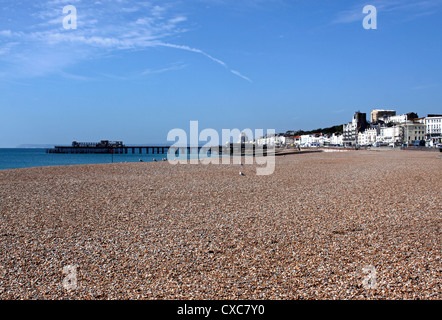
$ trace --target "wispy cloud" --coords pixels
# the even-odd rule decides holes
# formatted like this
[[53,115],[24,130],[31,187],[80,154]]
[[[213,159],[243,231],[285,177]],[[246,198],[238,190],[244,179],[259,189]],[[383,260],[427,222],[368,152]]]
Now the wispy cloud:
[[164,68],[158,69],[147,69],[140,74],[144,75],[157,74],[172,71],[176,71],[181,70],[187,67],[187,65],[185,64],[175,64]]
[[434,83],[430,84],[425,84],[419,85],[412,87],[412,90],[423,90],[433,88],[440,86],[441,85],[437,83]]
[[348,23],[352,23],[358,21],[362,21],[363,17],[363,15],[361,7],[358,7],[350,10],[346,10],[339,12],[332,22],[333,24]]
[[247,81],[252,82],[252,80],[247,77],[243,75],[239,72],[235,70],[229,68],[229,66],[224,62],[214,57],[199,49],[188,47],[190,46],[177,45],[168,43],[160,42],[155,42],[151,44],[153,45],[151,46],[163,46],[178,49],[184,50],[192,52],[201,54],[205,56],[211,60],[219,64],[227,69],[233,74]]
[[248,81],[251,82],[253,81],[247,77],[243,75],[239,72],[235,70],[230,70],[231,72],[239,77],[243,78],[243,79]]
[[[2,27],[2,21],[3,15],[9,15],[7,6],[0,14],[0,62],[5,62],[9,65],[4,72],[18,76],[39,76],[55,72],[61,74],[65,69],[82,61],[97,58],[109,53],[130,50],[143,50],[155,47],[165,47],[198,53],[229,70],[233,74],[245,80],[251,80],[237,71],[230,69],[225,62],[202,50],[187,45],[172,43],[172,39],[188,31],[185,24],[188,20],[186,15],[173,9],[171,5],[160,1],[156,2],[120,0],[83,1],[79,0],[50,0],[48,1],[37,1],[28,9],[22,8],[25,13],[22,18],[30,21],[21,25]],[[65,30],[62,25],[64,16],[61,9],[67,4],[74,4],[77,8],[78,17],[77,22],[78,26],[77,30]],[[11,9],[18,12],[21,8]]]
[[91,81],[96,80],[96,79],[89,77],[74,74],[65,72],[64,71],[60,71],[59,74],[62,77],[68,79],[79,81]]
[[178,45],[159,41],[155,41],[147,44],[150,46],[161,46],[178,49],[192,52],[201,54],[205,56],[211,60],[223,66],[223,67],[227,67],[226,63],[214,57],[199,49],[194,48],[184,45]]

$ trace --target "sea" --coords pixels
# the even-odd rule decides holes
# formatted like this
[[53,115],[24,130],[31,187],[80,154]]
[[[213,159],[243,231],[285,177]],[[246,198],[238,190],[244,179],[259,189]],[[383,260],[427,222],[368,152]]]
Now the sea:
[[153,162],[154,160],[161,161],[168,156],[165,154],[112,154],[56,154],[46,153],[47,149],[33,148],[0,148],[0,170],[11,169],[35,167],[58,166],[71,165],[94,164],[119,163],[123,163],[140,162],[140,160],[144,162]]

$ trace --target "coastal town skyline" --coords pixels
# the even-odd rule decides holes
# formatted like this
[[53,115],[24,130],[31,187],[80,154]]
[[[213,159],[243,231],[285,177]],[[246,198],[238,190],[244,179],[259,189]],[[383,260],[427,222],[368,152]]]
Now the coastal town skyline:
[[[376,108],[394,109],[400,114],[415,112],[422,116],[440,113],[442,99],[440,54],[442,47],[438,32],[442,27],[440,17],[442,2],[377,0],[370,3],[349,1],[338,2],[242,1],[104,1],[91,3],[86,1],[52,0],[24,3],[2,0],[0,14],[0,104],[4,121],[0,129],[0,147],[15,147],[26,144],[61,144],[73,141],[123,140],[129,143],[166,143],[167,133],[174,128],[188,128],[189,121],[198,120],[202,127],[217,130],[239,128],[275,129],[277,133],[289,130],[311,130],[345,123],[355,111]],[[368,16],[362,12],[368,3],[377,9],[377,25],[375,30],[364,29],[363,21]],[[63,24],[71,11],[62,11],[69,4],[76,8],[76,29],[66,29]]]

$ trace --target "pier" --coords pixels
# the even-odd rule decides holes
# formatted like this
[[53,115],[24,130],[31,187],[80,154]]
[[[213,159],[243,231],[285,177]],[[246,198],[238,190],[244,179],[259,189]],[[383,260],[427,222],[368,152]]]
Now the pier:
[[203,153],[207,155],[234,155],[267,156],[267,147],[258,147],[254,145],[237,144],[233,144],[229,146],[189,146],[185,147],[175,146],[126,146],[120,141],[113,142],[106,140],[102,140],[101,142],[95,143],[81,143],[74,141],[71,146],[55,146],[54,148],[45,150],[47,153],[58,154],[153,154],[160,154],[167,155],[172,150],[177,156],[181,154],[198,154]]

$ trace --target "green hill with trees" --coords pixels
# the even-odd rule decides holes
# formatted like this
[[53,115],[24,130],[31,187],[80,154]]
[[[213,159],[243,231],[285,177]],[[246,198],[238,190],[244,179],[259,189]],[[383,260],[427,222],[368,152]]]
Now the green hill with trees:
[[319,128],[314,130],[308,131],[301,130],[295,131],[288,131],[287,133],[291,132],[290,133],[290,135],[298,136],[312,134],[317,133],[321,133],[324,135],[332,135],[333,133],[338,134],[342,134],[343,132],[343,125],[338,125],[334,126],[326,128]]

